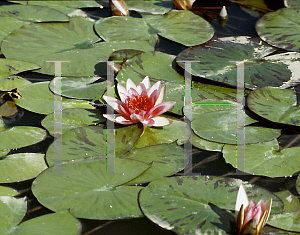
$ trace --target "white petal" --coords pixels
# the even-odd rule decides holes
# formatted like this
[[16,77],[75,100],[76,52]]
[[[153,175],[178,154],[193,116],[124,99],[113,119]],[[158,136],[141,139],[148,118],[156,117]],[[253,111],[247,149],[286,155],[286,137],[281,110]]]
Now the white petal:
[[147,90],[149,89],[151,85],[150,84],[149,78],[147,75],[143,80],[142,82],[145,86]]
[[127,81],[126,88],[128,92],[130,89],[130,88],[134,88],[132,89],[137,90],[137,87],[136,86],[131,79],[128,79]]
[[162,117],[155,117],[151,119],[155,121],[154,122],[153,126],[163,126],[171,124],[172,122],[170,119]]
[[162,103],[163,100],[166,92],[166,86],[165,86],[161,88],[161,91],[157,100],[155,104],[155,106],[161,103]]
[[115,121],[115,115],[113,114],[103,114],[104,117],[113,122]]
[[235,213],[236,219],[238,214],[238,213],[242,204],[244,205],[244,209],[245,208],[248,206],[249,202],[246,192],[243,186],[244,185],[240,185],[237,197],[235,209]]
[[124,104],[126,99],[129,95],[127,91],[122,85],[118,84],[117,85],[118,92],[122,102],[123,102]]

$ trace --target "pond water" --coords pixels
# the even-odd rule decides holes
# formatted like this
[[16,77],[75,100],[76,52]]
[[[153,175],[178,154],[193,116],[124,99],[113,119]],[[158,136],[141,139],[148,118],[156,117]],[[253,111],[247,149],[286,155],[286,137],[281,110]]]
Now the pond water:
[[[194,12],[210,22],[215,32],[214,39],[222,37],[232,37],[243,36],[258,37],[255,29],[255,25],[262,15],[268,12],[275,11],[280,8],[285,7],[281,1],[264,1],[267,5],[267,9],[261,9],[259,6],[250,11],[249,9],[257,1],[249,1],[239,5],[233,2],[227,1],[209,1],[209,5],[205,5],[199,1],[194,2]],[[297,175],[285,177],[271,177],[247,174],[236,173],[236,169],[230,164],[226,162],[221,151],[210,151],[198,148],[194,144],[189,154],[191,162],[187,168],[178,173],[192,176],[199,175],[222,176],[240,179],[262,187],[272,192],[277,192],[287,190],[292,194],[299,197],[295,187]],[[112,235],[119,234],[143,235],[152,234],[161,235],[174,234],[174,232],[161,228],[146,217],[132,219],[114,220],[103,220],[83,219],[78,216],[82,227],[81,234],[85,235],[108,234]],[[281,131],[278,141],[280,150],[296,147],[300,147],[300,127],[292,125],[282,124],[271,122],[266,119],[261,118],[247,107],[246,112],[251,113],[251,117],[258,120],[257,126],[267,127]],[[20,194],[17,198],[27,197],[28,205],[27,212],[22,222],[48,214],[53,212],[48,209],[37,201],[31,190],[34,179],[30,179],[22,182],[10,183],[1,183],[0,185],[10,187],[16,189]],[[22,126],[26,126],[37,127],[45,129],[41,123],[47,115],[31,112],[18,106],[18,113],[12,117],[2,117],[7,127]],[[47,136],[40,142],[36,144],[16,149],[12,149],[8,154],[27,153],[36,153],[45,154],[54,140],[47,130]],[[188,47],[159,36],[158,44],[155,47],[155,51],[160,52],[176,56]],[[47,75],[36,72],[24,72],[19,75],[33,83],[44,82],[53,80],[54,75]],[[105,8],[100,10],[93,8],[84,8],[84,12],[91,18],[95,20],[109,16],[109,9]],[[228,16],[226,23],[222,27],[217,17],[220,8],[226,4]],[[228,84],[223,84],[194,76],[193,75],[192,80],[204,84],[209,84],[222,87],[233,88]],[[297,233],[281,232],[277,229],[267,225],[260,234],[295,234]],[[298,105],[300,101],[300,86],[294,86]],[[168,113],[176,119],[184,120],[182,115],[176,113]],[[183,69],[177,66],[177,72],[184,76]],[[13,4],[1,0],[0,6]],[[140,17],[138,13],[131,11],[131,16]],[[99,111],[105,112],[105,107],[98,107]],[[286,51],[279,49],[276,53],[281,53]],[[0,95],[4,95],[5,91],[0,91]],[[3,54],[0,58],[6,58]],[[147,182],[141,185],[146,186]],[[300,163],[296,161],[295,164]],[[300,171],[300,165],[298,167]]]

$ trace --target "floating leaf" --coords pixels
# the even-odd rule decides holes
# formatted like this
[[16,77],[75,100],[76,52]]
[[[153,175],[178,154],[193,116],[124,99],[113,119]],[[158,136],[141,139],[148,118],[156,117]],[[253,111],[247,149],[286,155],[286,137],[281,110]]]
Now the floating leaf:
[[[50,145],[46,154],[46,159],[49,166],[52,166],[54,163],[54,156],[61,157],[61,161],[67,161],[75,159],[80,159],[86,157],[92,156],[107,155],[107,130],[102,127],[104,126],[88,126],[70,130],[54,141],[54,143]],[[129,126],[124,126],[115,130],[115,134],[113,131],[114,138],[108,141],[109,146],[114,150],[116,156],[120,155],[130,150],[139,138],[142,132],[142,128],[140,128],[136,125],[131,125]],[[60,155],[55,155],[55,148],[56,144],[61,142],[62,150]]]
[[136,177],[149,168],[149,165],[138,161],[116,158],[114,160],[114,165],[116,174],[112,174],[106,173],[106,156],[99,158],[99,157],[66,162],[62,164],[62,174],[56,174],[54,169],[57,165],[48,169],[39,175],[33,183],[32,188],[33,193],[40,203],[52,210],[56,212],[69,209],[73,215],[80,218],[106,220],[130,218],[141,217],[142,215],[137,202],[138,193],[142,187],[130,186],[120,186]]
[[9,128],[5,130],[0,132],[0,140],[1,138],[0,146],[0,150],[4,150],[16,148],[19,148],[31,145],[43,140],[46,134],[46,131],[40,128],[27,126],[14,126],[16,127]]
[[[49,82],[41,82],[37,83],[34,83],[28,86],[19,89],[20,94],[22,95],[22,99],[15,100],[15,103],[19,106],[32,112],[46,115],[54,112],[54,94],[48,89]],[[71,108],[94,108],[88,101],[72,99],[61,98],[62,109]]]
[[[62,129],[60,130],[62,134],[66,132],[71,129],[84,126],[93,125],[103,122],[106,120],[103,116],[103,109],[102,111],[97,109],[86,109],[80,108],[82,109],[64,109],[62,112]],[[52,113],[47,116],[41,123],[43,127],[47,129],[52,136],[54,136],[54,130],[55,126],[54,119],[54,113]]]
[[224,145],[219,143],[209,141],[202,138],[201,138],[193,133],[191,139],[192,137],[192,143],[195,147],[209,151],[217,151],[221,152]]
[[[39,64],[42,68],[38,71],[45,74],[53,75],[54,71],[54,62],[46,62],[55,60],[64,61],[71,61],[62,63],[62,74],[65,76],[90,76],[106,74],[106,66],[105,62],[113,51],[122,49],[153,50],[153,46],[144,41],[106,42],[102,42],[94,43],[101,39],[94,33],[93,26],[93,22],[87,19],[76,17],[72,17],[68,23],[49,23],[25,25],[14,31],[6,37],[2,44],[1,49],[6,58],[10,58],[27,61]],[[35,32],[33,37],[31,32]]]
[[63,212],[47,214],[33,219],[28,220],[22,223],[16,227],[14,229],[11,233],[8,233],[8,235],[48,235],[52,234],[59,235],[77,235],[81,234],[81,223],[68,211],[61,211]]
[[151,182],[146,188],[141,191],[139,199],[140,205],[143,212],[147,217],[155,223],[166,229],[171,230],[179,234],[199,234],[209,230],[214,234],[226,234],[231,228],[230,223],[235,220],[234,216],[226,210],[234,210],[239,186],[243,184],[247,192],[248,197],[257,201],[262,198],[266,200],[273,198],[272,213],[278,212],[282,211],[282,203],[280,199],[266,190],[237,179],[209,176],[184,176],[180,177],[162,178]]
[[296,189],[299,195],[300,193],[300,173],[299,176],[297,178],[296,185]]
[[0,196],[15,196],[19,194],[18,191],[15,190],[15,189],[8,187],[0,186]]
[[286,230],[290,231],[299,232],[300,232],[300,203],[298,198],[292,194],[287,190],[285,191],[274,193],[283,201],[284,205],[284,211],[280,214],[271,214],[269,218],[267,223],[272,226]]
[[[244,172],[255,175],[260,175],[270,177],[282,177],[294,175],[299,173],[299,169],[300,161],[299,162],[300,147],[287,148],[279,151],[279,146],[277,140],[274,140],[266,142],[261,143],[246,145],[245,148],[245,156]],[[234,167],[236,167],[236,146],[232,145],[225,145],[222,151],[225,159],[227,163],[230,163]]]
[[296,106],[297,102],[296,94],[293,90],[285,89],[281,89],[270,87],[265,87],[254,91],[249,95],[247,100],[248,106],[252,111],[261,116],[271,121],[276,122],[287,124],[291,125],[300,126],[300,107]]
[[288,8],[300,8],[300,1],[298,0],[284,0],[284,5]]
[[95,76],[93,77],[56,77],[50,82],[49,86],[50,90],[54,93],[55,88],[55,84],[61,84],[61,87],[56,94],[64,96],[64,97],[80,99],[84,99],[91,100],[100,95],[103,95],[107,88],[107,81],[97,82],[102,78],[100,77]]
[[130,0],[126,0],[126,4],[127,4],[129,10],[133,10],[139,12],[145,12],[153,14],[164,14],[171,10],[171,9],[173,5],[173,1],[171,0],[152,0],[142,1]]
[[300,52],[300,34],[299,30],[300,24],[300,19],[299,17],[300,9],[288,8],[281,8],[275,12],[271,12],[266,14],[256,22],[256,29],[257,33],[261,39],[265,41],[269,44],[273,46],[281,48],[289,51],[293,51]]
[[0,161],[0,173],[1,171],[0,180],[1,183],[8,183],[24,181],[35,177],[47,168],[44,158],[44,154],[30,153],[21,153],[9,155]]

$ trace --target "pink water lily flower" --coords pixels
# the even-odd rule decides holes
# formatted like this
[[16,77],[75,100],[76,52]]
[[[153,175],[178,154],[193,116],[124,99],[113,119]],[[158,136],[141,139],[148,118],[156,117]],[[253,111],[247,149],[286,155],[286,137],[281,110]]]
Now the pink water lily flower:
[[260,231],[265,225],[268,219],[270,213],[272,202],[272,198],[265,204],[263,198],[256,204],[254,200],[249,201],[247,195],[243,186],[241,185],[239,189],[236,203],[235,212],[237,222],[238,226],[238,235],[259,235]]
[[172,120],[162,117],[157,116],[167,111],[173,107],[176,102],[172,101],[162,102],[164,98],[166,91],[166,85],[161,89],[161,82],[156,82],[151,88],[150,82],[148,77],[145,77],[143,81],[136,86],[131,79],[127,79],[126,90],[122,85],[118,84],[117,86],[119,95],[121,100],[116,99],[112,97],[103,96],[104,100],[120,114],[112,115],[106,114],[103,116],[112,121],[126,125],[141,122],[145,129],[145,126],[164,126],[170,124]]

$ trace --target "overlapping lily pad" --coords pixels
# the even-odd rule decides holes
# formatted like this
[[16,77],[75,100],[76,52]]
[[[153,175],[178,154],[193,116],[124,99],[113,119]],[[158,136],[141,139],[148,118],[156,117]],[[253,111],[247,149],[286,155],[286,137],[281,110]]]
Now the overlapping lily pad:
[[[103,122],[106,120],[103,116],[103,111],[105,110],[90,109],[86,109],[80,108],[82,109],[64,109],[62,112],[62,128],[60,131],[63,133],[71,129],[84,126],[93,125]],[[43,127],[47,129],[51,135],[54,135],[54,129],[55,125],[54,120],[54,115],[53,113],[44,118],[42,122]]]
[[[282,177],[295,175],[299,175],[299,170],[300,161],[299,157],[300,151],[300,147],[287,148],[279,151],[279,146],[277,140],[270,141],[256,144],[245,145],[245,167],[244,172],[251,174],[272,177]],[[226,162],[230,164],[235,167],[236,165],[236,146],[232,145],[225,145],[222,152]]]
[[[18,90],[23,97],[20,99],[14,101],[19,106],[32,112],[46,115],[54,112],[54,94],[50,91],[48,86],[50,82],[40,82],[38,83],[34,83]],[[93,109],[93,106],[88,101],[73,99],[62,98],[61,101],[62,105],[62,109],[71,108],[88,108]]]
[[274,193],[283,201],[284,205],[284,209],[282,213],[280,214],[271,214],[269,218],[267,223],[272,226],[289,231],[300,232],[300,203],[298,198],[292,194],[287,190],[288,191],[285,191]]
[[300,193],[300,173],[299,175],[296,182],[296,189],[299,195]]
[[[45,74],[53,75],[54,71],[54,62],[46,62],[55,60],[64,61],[71,61],[62,63],[62,76],[90,76],[106,74],[106,64],[105,62],[113,51],[123,49],[132,49],[148,51],[154,49],[147,41],[130,41],[104,42],[94,43],[101,39],[94,33],[93,26],[93,22],[88,19],[77,17],[72,17],[68,23],[49,23],[25,25],[14,31],[6,37],[2,44],[1,49],[6,58],[22,60],[39,64],[42,68],[38,71]],[[32,34],[34,31],[34,37]]]
[[300,109],[297,105],[297,100],[295,92],[293,90],[285,89],[279,89],[271,87],[263,87],[265,88],[258,89],[250,94],[247,100],[248,106],[252,111],[261,116],[271,121],[276,122],[287,124],[291,125],[300,126]]
[[284,3],[287,8],[300,8],[300,1],[298,0],[284,0]]
[[[138,139],[142,132],[142,128],[140,128],[136,125],[131,125],[129,126],[124,126],[115,130],[115,135],[113,139],[107,141],[107,130],[102,127],[104,126],[90,126],[73,129],[69,131],[64,134],[52,144],[50,145],[46,154],[46,158],[48,165],[52,166],[54,163],[54,156],[61,157],[61,161],[67,161],[75,159],[80,159],[85,157],[94,156],[107,156],[107,142],[110,147],[115,150],[115,155],[118,156],[130,150]],[[62,150],[61,155],[55,155],[55,149],[56,141],[61,142],[62,146]]]
[[283,204],[280,199],[266,190],[259,187],[240,180],[221,177],[205,176],[186,176],[182,177],[162,178],[151,182],[146,188],[141,191],[139,199],[140,205],[143,212],[149,219],[166,229],[171,230],[179,234],[199,234],[209,230],[216,234],[225,234],[234,228],[230,224],[235,220],[234,215],[225,210],[234,210],[239,185],[243,184],[248,194],[248,198],[257,201],[261,199],[267,200],[273,198],[272,213],[277,213],[282,211]]
[[34,178],[44,170],[47,168],[44,158],[44,154],[30,153],[21,153],[17,154],[9,155],[3,159],[0,160],[0,173],[1,171],[0,180],[1,183],[9,183],[23,181]]
[[54,169],[57,165],[48,169],[41,174],[37,178],[33,183],[32,188],[33,193],[41,204],[54,211],[60,211],[68,209],[75,216],[80,218],[106,220],[129,218],[141,217],[142,214],[139,208],[137,199],[139,191],[143,187],[131,186],[120,186],[143,173],[150,165],[138,161],[116,158],[114,160],[115,174],[110,174],[106,173],[106,156],[100,158],[98,157],[71,161],[62,164],[62,174],[55,174]]
[[201,138],[193,133],[191,137],[192,139],[192,143],[195,147],[209,151],[216,151],[221,152],[224,145],[225,144],[222,144],[206,140],[202,138]]
[[0,196],[15,196],[19,194],[18,191],[12,188],[8,187],[0,186]]
[[40,67],[39,65],[32,63],[10,59],[0,59],[0,90],[4,90],[9,91],[15,88],[20,88],[24,86],[28,85],[31,83],[29,81],[21,77],[15,75],[22,72],[32,70],[39,69]]
[[14,126],[16,127],[9,128],[0,132],[0,150],[4,150],[16,148],[19,148],[31,145],[43,140],[46,134],[45,130],[40,128],[27,126]]
[[126,0],[126,3],[129,10],[133,10],[139,12],[145,12],[153,14],[164,14],[171,10],[171,9],[173,5],[173,1],[169,0],[152,0],[142,1],[130,0]]
[[[92,77],[56,77],[50,82],[49,87],[52,92],[59,95],[70,98],[83,99],[91,100],[100,95],[103,95],[107,88],[107,82],[99,77],[96,76]],[[58,89],[59,92],[54,92],[55,90],[55,84],[59,84],[57,83],[61,83],[61,89]]]
[[256,30],[260,38],[265,41],[269,44],[289,51],[293,51],[300,52],[300,31],[299,33],[300,21],[299,15],[300,13],[300,9],[294,8],[281,8],[275,12],[271,12],[263,16],[256,24]]

